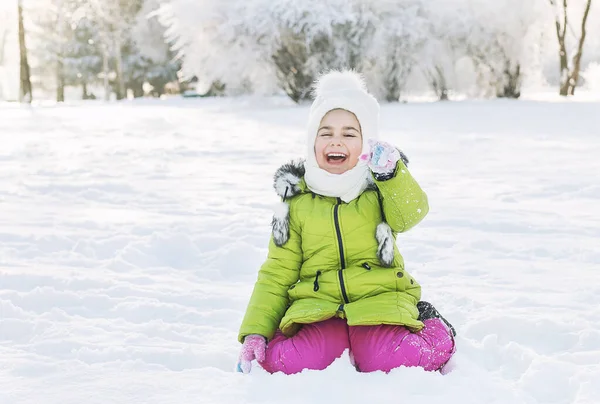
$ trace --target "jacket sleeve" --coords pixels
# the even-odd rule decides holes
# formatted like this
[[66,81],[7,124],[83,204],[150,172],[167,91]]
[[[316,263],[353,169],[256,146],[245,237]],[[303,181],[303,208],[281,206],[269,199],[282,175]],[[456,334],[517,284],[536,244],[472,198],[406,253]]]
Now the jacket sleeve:
[[401,159],[397,164],[395,173],[393,177],[387,180],[382,181],[374,180],[379,190],[382,200],[383,213],[387,222],[393,231],[398,233],[406,231],[418,224],[427,214],[429,210],[428,198],[426,194],[412,176]]
[[289,240],[281,247],[276,246],[272,235],[269,244],[268,255],[266,260],[259,270],[258,277],[239,331],[238,339],[241,343],[247,335],[254,334],[264,335],[269,341],[273,337],[288,307],[288,290],[290,286],[298,281],[302,260],[301,237],[297,221],[292,218],[293,209],[289,216]]

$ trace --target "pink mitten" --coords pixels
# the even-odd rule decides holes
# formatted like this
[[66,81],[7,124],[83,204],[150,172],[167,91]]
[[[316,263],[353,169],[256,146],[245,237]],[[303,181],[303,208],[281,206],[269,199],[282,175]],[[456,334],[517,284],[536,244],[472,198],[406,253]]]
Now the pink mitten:
[[360,156],[360,159],[364,161],[368,161],[368,166],[374,174],[385,175],[393,174],[397,163],[400,158],[400,152],[392,144],[371,139],[369,140],[370,152]]
[[262,335],[252,334],[245,337],[239,357],[238,370],[244,373],[249,373],[251,369],[251,362],[255,359],[260,362],[265,360],[266,340]]

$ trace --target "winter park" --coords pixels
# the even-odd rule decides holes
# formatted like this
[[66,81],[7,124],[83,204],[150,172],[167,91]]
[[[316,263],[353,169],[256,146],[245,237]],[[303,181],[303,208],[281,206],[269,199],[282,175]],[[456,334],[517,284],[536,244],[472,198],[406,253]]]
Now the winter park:
[[351,403],[600,404],[600,5],[597,0],[227,0],[0,0],[0,404]]

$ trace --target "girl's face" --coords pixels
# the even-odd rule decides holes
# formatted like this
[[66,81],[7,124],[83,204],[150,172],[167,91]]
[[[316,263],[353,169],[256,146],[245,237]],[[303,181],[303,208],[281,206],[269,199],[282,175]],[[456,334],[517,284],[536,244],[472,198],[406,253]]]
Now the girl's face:
[[340,109],[335,109],[327,113],[321,120],[315,141],[315,154],[317,162],[320,168],[332,174],[341,174],[355,167],[362,151],[362,135],[360,125],[355,115],[348,111]]

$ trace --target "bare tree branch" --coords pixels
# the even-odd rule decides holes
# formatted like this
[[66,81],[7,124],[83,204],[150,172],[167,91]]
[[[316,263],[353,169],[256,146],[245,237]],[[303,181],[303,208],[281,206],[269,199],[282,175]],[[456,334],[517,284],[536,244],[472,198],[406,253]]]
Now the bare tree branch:
[[[555,26],[557,37],[559,44],[562,44],[563,39],[564,41],[564,37],[561,31],[561,26],[560,17],[556,9],[556,4],[554,0],[549,0],[550,4],[555,8],[554,12],[555,16]],[[561,49],[562,51],[562,47],[561,45]]]
[[[562,26],[560,16],[557,10],[557,5],[556,0],[549,0],[549,2],[555,9],[555,25],[560,51],[560,70],[561,74],[560,83],[560,94],[564,96],[573,95],[578,82],[584,43],[586,36],[586,26],[591,6],[591,0],[587,0],[585,9],[581,24],[581,35],[578,39],[573,27],[569,25],[567,13],[568,5],[568,0],[562,0],[562,7],[563,14],[562,19]],[[572,59],[572,65],[569,67],[569,60],[566,47],[566,36],[567,28],[577,41],[577,49]]]
[[568,23],[567,16],[567,0],[563,0],[563,28],[562,37],[563,39],[563,41],[566,36],[566,31]]
[[570,78],[569,79],[569,92],[572,96],[573,94],[579,78],[579,72],[581,64],[581,60],[583,51],[583,47],[586,36],[586,25],[590,10],[591,6],[591,0],[588,0],[587,2],[582,21],[581,30],[581,35],[578,46],[577,51],[573,58],[573,70]]
[[27,53],[27,48],[25,38],[25,31],[23,19],[23,9],[22,0],[17,1],[18,13],[18,19],[20,62],[20,84],[19,101],[22,102],[31,103],[32,99],[32,89],[30,77],[30,68]]
[[589,14],[589,13],[591,6],[591,0],[588,0],[586,6],[586,7],[582,21],[581,28],[581,35],[579,43],[578,50],[577,54],[581,57],[583,46],[586,36],[586,25]]

